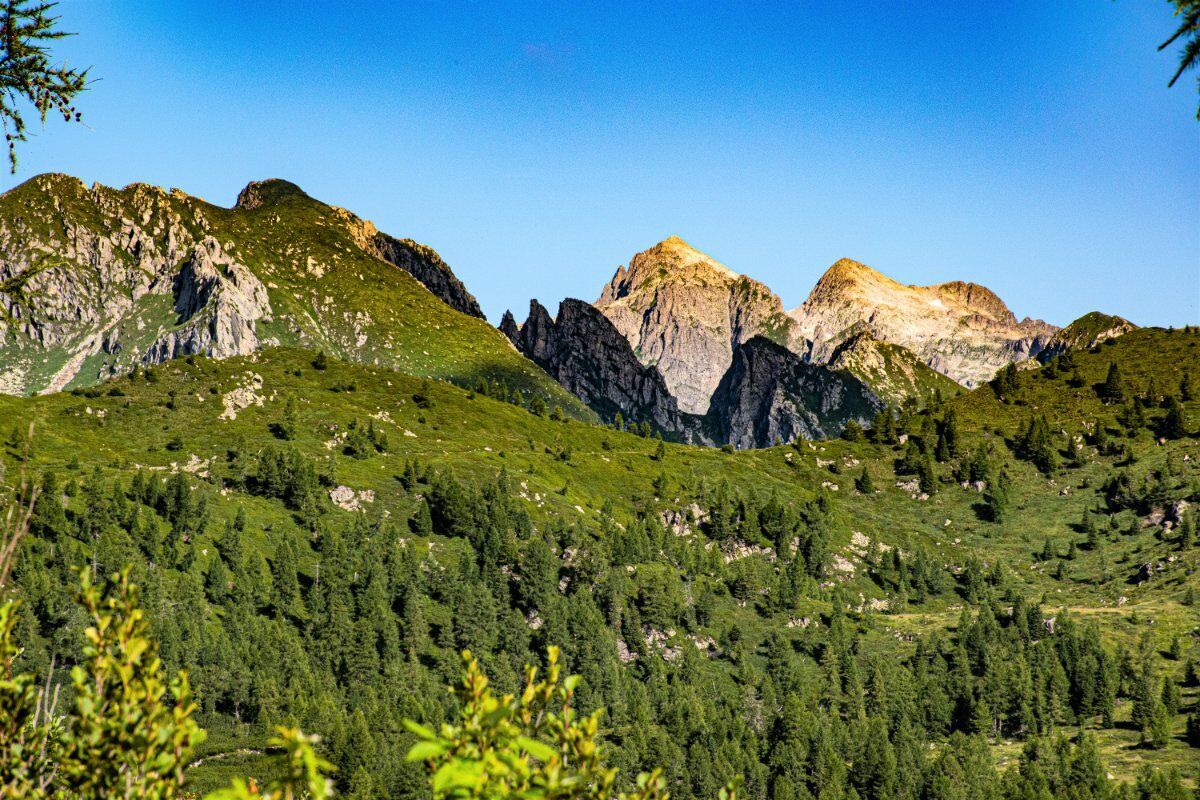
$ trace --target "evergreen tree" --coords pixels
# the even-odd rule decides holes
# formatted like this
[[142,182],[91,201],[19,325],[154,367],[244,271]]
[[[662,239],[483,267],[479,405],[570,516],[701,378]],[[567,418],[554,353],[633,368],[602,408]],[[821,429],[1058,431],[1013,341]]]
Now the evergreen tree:
[[288,393],[281,420],[277,426],[278,435],[285,440],[293,440],[297,437],[300,427],[298,405],[295,395]]
[[1111,361],[1103,384],[1099,387],[1098,394],[1100,399],[1109,404],[1123,402],[1126,398],[1123,379],[1117,363]]
[[1167,400],[1167,412],[1160,425],[1160,435],[1167,439],[1182,439],[1188,435],[1185,425],[1182,406],[1176,397],[1170,396]]
[[27,124],[21,107],[26,102],[35,109],[44,124],[48,115],[61,116],[65,122],[80,122],[82,115],[73,104],[76,96],[86,88],[88,71],[68,68],[65,64],[56,65],[48,44],[69,35],[56,27],[59,18],[50,14],[53,4],[34,0],[9,0],[0,9],[0,28],[4,33],[4,40],[0,47],[0,97],[0,124],[6,135],[10,168],[14,174],[17,168],[16,143],[26,141]]
[[1001,472],[999,476],[988,484],[983,495],[983,516],[988,520],[998,524],[1006,521],[1009,509],[1009,479],[1006,472]]

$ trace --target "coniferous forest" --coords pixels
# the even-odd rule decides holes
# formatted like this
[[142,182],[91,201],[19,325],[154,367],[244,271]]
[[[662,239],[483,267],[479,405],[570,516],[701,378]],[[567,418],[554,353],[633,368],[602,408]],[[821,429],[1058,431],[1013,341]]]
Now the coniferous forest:
[[[1200,347],[1195,172],[1194,95],[1171,89],[1200,63],[1200,0],[1131,4],[935,4],[885,9],[835,4],[254,4],[0,0],[0,117],[12,180],[0,189],[0,800],[1200,800]],[[738,272],[673,233],[624,260],[601,287],[580,277],[613,259],[615,243],[673,226],[747,267]],[[282,178],[246,179],[283,168],[329,199],[356,203],[397,235]],[[816,283],[791,309],[757,274],[790,294],[811,271]],[[440,236],[459,272],[414,235]],[[168,176],[220,200],[145,182]],[[843,253],[886,262],[900,281]],[[529,290],[562,298],[554,315]]]

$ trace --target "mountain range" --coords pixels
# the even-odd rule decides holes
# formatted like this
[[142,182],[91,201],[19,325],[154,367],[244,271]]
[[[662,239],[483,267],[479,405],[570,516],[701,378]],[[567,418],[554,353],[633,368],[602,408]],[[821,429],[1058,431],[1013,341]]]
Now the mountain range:
[[835,436],[851,419],[864,424],[885,405],[945,397],[988,381],[1002,366],[1117,336],[1135,327],[1126,320],[1095,313],[1062,330],[1039,320],[1018,320],[999,298],[983,286],[959,281],[924,287],[903,285],[858,262],[843,258],[828,269],[801,306],[788,312],[769,286],[732,270],[674,235],[633,257],[613,275],[594,304],[566,298],[555,319],[535,300],[523,325],[506,312],[498,332],[486,323],[476,299],[432,248],[384,233],[351,212],[316,201],[287,180],[254,181],[241,191],[233,208],[220,208],[183,192],[136,184],[117,190],[61,175],[42,175],[0,196],[0,392],[24,394],[83,387],[141,366],[195,353],[216,358],[253,354],[264,347],[294,345],[369,364],[464,384],[500,385],[527,401],[535,395],[573,417],[644,425],[670,439],[700,444],[763,448],[781,440]]
[[[562,700],[583,720],[597,712],[606,762],[628,778],[658,763],[673,798],[713,798],[729,776],[744,776],[744,796],[755,800],[1069,797],[1080,799],[1189,796],[1200,734],[1197,511],[1200,501],[1200,329],[1164,330],[1093,312],[1060,329],[1014,318],[989,291],[965,283],[908,288],[854,262],[838,262],[801,308],[789,313],[771,291],[673,238],[632,258],[594,303],[568,298],[489,325],[468,289],[434,251],[276,180],[250,183],[231,209],[143,184],[115,190],[56,175],[39,177],[0,197],[0,378],[0,499],[37,489],[11,585],[20,597],[11,664],[25,686],[52,686],[96,663],[81,647],[103,624],[71,602],[84,581],[128,570],[157,648],[139,651],[158,673],[185,670],[207,738],[186,756],[186,792],[199,797],[240,775],[265,787],[279,772],[276,725],[316,734],[339,797],[428,797],[422,765],[406,757],[420,736],[405,719],[437,731],[462,720],[448,685],[462,687],[463,650],[478,659],[496,692],[521,696],[525,665],[545,664],[549,647],[575,677]],[[63,704],[77,719],[92,707],[69,687]]]

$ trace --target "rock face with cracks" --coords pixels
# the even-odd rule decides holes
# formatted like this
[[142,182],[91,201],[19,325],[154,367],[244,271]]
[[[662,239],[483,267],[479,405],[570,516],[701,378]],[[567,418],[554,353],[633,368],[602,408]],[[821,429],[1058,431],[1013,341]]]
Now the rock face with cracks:
[[598,413],[603,420],[611,423],[619,412],[628,423],[646,422],[661,432],[683,435],[696,425],[681,414],[661,375],[655,367],[641,365],[627,342],[603,314],[583,301],[567,299],[561,302],[555,319],[535,300],[531,301],[528,319],[519,328],[510,312],[504,315],[500,328],[517,348]]
[[992,378],[998,369],[1007,364],[1038,356],[1057,329],[1039,320],[1018,320],[999,298],[984,286],[958,281],[928,286],[905,286],[858,262],[842,258],[822,276],[803,305],[788,314],[796,324],[793,348],[807,360],[818,364],[828,362],[844,342],[861,332],[868,332],[876,339],[908,349],[927,365],[967,387],[974,387]]
[[791,442],[798,438],[811,439],[837,436],[848,421],[866,422],[885,405],[863,382],[849,373],[836,371],[825,366],[805,363],[795,353],[763,337],[755,337],[737,348],[731,365],[712,397],[710,419],[721,440],[741,449]]

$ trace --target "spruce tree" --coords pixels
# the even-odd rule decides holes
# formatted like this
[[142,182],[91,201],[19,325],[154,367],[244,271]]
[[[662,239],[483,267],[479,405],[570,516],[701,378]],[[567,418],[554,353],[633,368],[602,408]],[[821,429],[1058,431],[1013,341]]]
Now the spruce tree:
[[1172,396],[1167,399],[1167,412],[1160,425],[1160,435],[1165,438],[1174,440],[1183,438],[1187,436],[1182,406],[1176,397]]
[[1098,392],[1100,399],[1107,403],[1119,403],[1125,401],[1125,393],[1122,376],[1118,365],[1114,362],[1110,362],[1106,377]]

